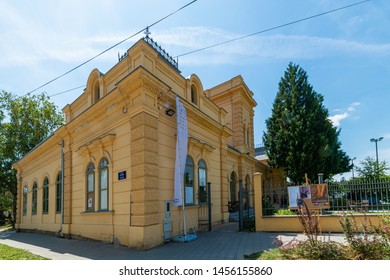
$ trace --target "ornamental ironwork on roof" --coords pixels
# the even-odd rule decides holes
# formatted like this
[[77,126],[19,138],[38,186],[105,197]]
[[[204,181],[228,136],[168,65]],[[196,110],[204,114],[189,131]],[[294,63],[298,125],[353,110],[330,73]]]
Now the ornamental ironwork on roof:
[[159,55],[159,57],[161,57],[163,59],[171,66],[177,71],[180,72],[178,68],[178,61],[176,60],[171,56],[159,45],[151,38],[148,35],[148,33],[146,33],[146,36],[142,38],[142,39],[150,45]]
[[[178,68],[178,60],[176,60],[171,56],[159,45],[151,38],[148,36],[152,33],[149,32],[149,27],[147,27],[144,32],[145,36],[141,39],[143,40],[147,43],[158,53],[159,57],[166,61],[166,62],[178,72],[181,73],[181,72]],[[119,62],[128,56],[128,51],[123,54],[118,53],[118,62]]]

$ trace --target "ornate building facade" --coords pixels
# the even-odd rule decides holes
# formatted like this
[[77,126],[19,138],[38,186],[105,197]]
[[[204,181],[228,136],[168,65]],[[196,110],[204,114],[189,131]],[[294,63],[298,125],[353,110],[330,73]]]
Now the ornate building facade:
[[[85,90],[74,102],[63,109],[66,117],[66,124],[14,165],[18,175],[18,196],[17,229],[60,233],[71,237],[76,236],[122,244],[134,248],[147,249],[158,245],[181,231],[180,207],[170,205],[173,195],[176,135],[175,99],[177,95],[186,108],[188,125],[188,151],[185,172],[184,201],[189,220],[188,225],[198,229],[203,222],[202,205],[206,202],[205,193],[211,200],[211,224],[217,224],[229,221],[229,203],[237,201],[240,180],[247,189],[252,188],[253,173],[267,167],[258,163],[254,156],[253,116],[256,103],[251,92],[240,75],[213,88],[204,90],[200,79],[194,73],[186,79],[181,75],[176,63],[150,37],[145,37],[131,47],[105,75],[95,68],[90,74]],[[211,192],[207,193],[208,182]]]

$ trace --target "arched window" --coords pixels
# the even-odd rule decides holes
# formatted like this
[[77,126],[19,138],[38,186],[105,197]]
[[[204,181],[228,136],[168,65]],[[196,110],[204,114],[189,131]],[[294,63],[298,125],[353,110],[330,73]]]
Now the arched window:
[[187,156],[184,176],[185,176],[184,180],[185,184],[185,203],[186,205],[190,205],[194,204],[194,166],[192,158],[189,156]]
[[44,178],[43,187],[43,206],[42,210],[43,214],[47,214],[48,213],[49,205],[49,181],[47,177]]
[[250,189],[251,184],[250,180],[250,176],[248,175],[246,175],[245,184],[245,189],[248,190]]
[[200,160],[198,164],[198,183],[199,203],[207,203],[207,189],[206,187],[207,183],[207,170],[205,162],[202,160]]
[[32,192],[32,215],[36,215],[37,213],[37,197],[38,187],[36,182],[34,182]]
[[61,213],[62,207],[62,171],[58,172],[56,180],[56,213]]
[[99,190],[100,194],[99,199],[99,210],[108,210],[109,203],[108,200],[109,180],[108,173],[108,161],[105,157],[100,161],[99,166]]
[[86,173],[86,193],[87,191],[86,200],[86,210],[89,211],[94,211],[95,197],[95,171],[94,164],[92,163],[90,163],[87,168]]
[[27,203],[28,191],[28,187],[26,186],[24,186],[23,191],[23,216],[26,216],[27,214]]
[[195,86],[196,85],[191,85],[191,102],[195,104],[197,104],[198,95],[197,90]]
[[237,197],[236,178],[235,172],[232,172],[230,178],[230,200],[231,202],[235,202],[237,201]]
[[99,81],[96,81],[94,85],[93,91],[94,99],[95,104],[98,100],[99,102],[100,96],[100,92]]

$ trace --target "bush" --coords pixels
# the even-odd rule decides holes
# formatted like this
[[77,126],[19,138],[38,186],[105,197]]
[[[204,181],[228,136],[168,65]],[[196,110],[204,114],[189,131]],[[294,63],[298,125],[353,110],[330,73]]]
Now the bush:
[[287,244],[278,243],[284,259],[328,260],[339,260],[343,259],[358,260],[377,260],[390,259],[390,217],[384,217],[378,226],[374,226],[369,219],[367,215],[364,216],[364,220],[359,227],[354,216],[344,214],[340,221],[348,246],[336,242],[330,241],[325,242],[319,239],[320,231],[318,214],[310,211],[305,204],[298,208],[298,217],[304,229],[304,234],[309,238],[305,241],[293,241]]
[[295,259],[314,260],[345,260],[347,255],[347,249],[339,243],[331,241],[323,241],[319,240],[311,241],[307,240],[305,241],[301,241],[291,248],[282,250],[282,255],[285,259],[289,259],[291,260]]
[[263,198],[262,201],[262,214],[266,216],[274,215],[275,211],[276,212],[273,202],[268,198]]
[[297,215],[303,227],[307,240],[303,241],[298,241],[294,238],[291,242],[283,243],[280,239],[274,240],[278,248],[262,252],[263,253],[247,257],[262,259],[277,259],[294,260],[298,259],[311,260],[390,260],[390,216],[383,216],[378,226],[373,225],[368,216],[364,215],[363,221],[359,226],[355,218],[352,214],[347,215],[345,212],[340,221],[347,244],[343,244],[336,242],[319,238],[321,234],[318,213],[310,211],[305,203],[298,208]]
[[320,233],[319,218],[318,213],[312,212],[309,209],[305,202],[304,201],[302,206],[298,206],[298,218],[302,225],[304,230],[304,234],[308,237],[309,242],[313,242],[318,240],[318,236]]
[[294,212],[289,209],[278,209],[275,213],[274,215],[279,216],[289,216],[296,215],[296,212]]
[[358,226],[354,216],[344,214],[340,220],[346,240],[350,248],[349,257],[350,259],[367,260],[375,260],[390,259],[390,221],[389,217],[384,217],[378,226],[374,226],[365,214],[364,220],[360,226]]

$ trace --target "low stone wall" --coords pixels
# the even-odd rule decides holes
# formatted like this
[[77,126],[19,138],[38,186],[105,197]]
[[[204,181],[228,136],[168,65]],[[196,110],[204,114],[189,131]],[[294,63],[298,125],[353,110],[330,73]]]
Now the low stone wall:
[[[277,232],[303,232],[303,227],[299,220],[297,216],[270,216],[258,217],[256,214],[256,231]],[[331,233],[344,232],[340,223],[341,215],[320,215],[319,218],[320,229],[322,233]],[[364,223],[368,224],[371,222],[373,225],[378,226],[380,221],[381,215],[353,215],[356,222],[359,227]]]
[[[262,174],[257,172],[254,176],[255,205],[256,231],[277,232],[303,232],[303,227],[297,216],[263,216],[262,213]],[[330,232],[334,233],[343,231],[339,220],[342,219],[342,215],[319,215],[320,228],[323,234]],[[368,225],[371,223],[376,226],[378,226],[383,215],[379,214],[378,215],[372,214],[362,215],[364,214],[346,214],[354,218],[361,230],[361,225],[365,223]]]

